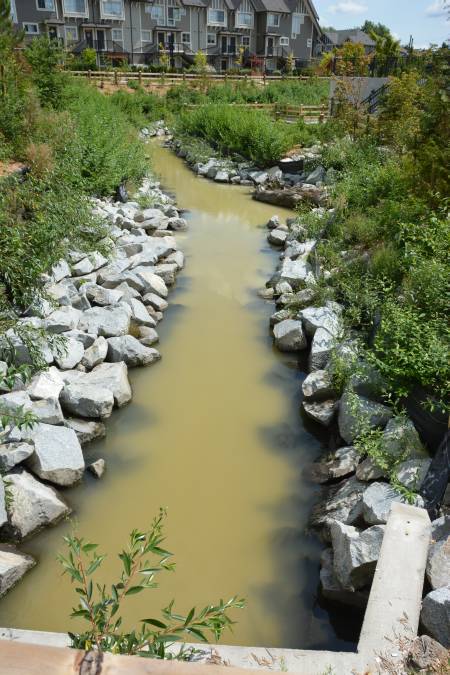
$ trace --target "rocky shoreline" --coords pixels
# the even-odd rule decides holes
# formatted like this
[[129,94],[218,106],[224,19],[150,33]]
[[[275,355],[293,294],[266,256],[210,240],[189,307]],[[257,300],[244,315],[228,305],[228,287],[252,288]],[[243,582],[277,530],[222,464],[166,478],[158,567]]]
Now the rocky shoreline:
[[[280,251],[280,263],[277,270],[260,295],[267,300],[274,300],[276,309],[270,320],[274,343],[282,352],[307,352],[309,373],[302,383],[302,413],[329,431],[334,450],[312,467],[312,479],[325,486],[322,497],[314,507],[309,523],[327,545],[322,555],[320,578],[322,595],[329,601],[351,607],[365,608],[391,505],[395,502],[407,501],[407,497],[389,484],[387,475],[372,458],[362,455],[353,444],[363,429],[381,429],[383,450],[393,457],[400,457],[407,447],[408,457],[397,466],[397,481],[408,491],[409,503],[423,508],[423,498],[412,493],[418,491],[431,463],[412,421],[403,415],[395,416],[392,409],[381,402],[376,374],[364,364],[354,337],[345,331],[342,306],[329,300],[322,306],[311,306],[314,295],[312,287],[316,282],[314,251],[318,242],[306,239],[307,232],[294,218],[283,224],[276,215],[267,222],[269,243]],[[424,629],[445,646],[449,646],[450,572],[450,510],[444,507],[441,517],[432,523],[432,542],[428,558],[426,588],[421,617]],[[336,354],[342,359],[358,363],[360,367],[341,393],[337,391],[333,378],[332,359]]]
[[[170,196],[161,191],[159,183],[147,177],[135,196],[136,201],[93,200],[93,213],[107,224],[112,254],[108,259],[96,251],[87,255],[73,250],[67,260],[61,260],[44,281],[47,300],[27,312],[19,322],[64,338],[61,349],[51,348],[44,340],[39,348],[49,368],[37,374],[25,384],[18,378],[11,388],[4,387],[0,394],[0,405],[12,413],[31,413],[36,421],[32,428],[0,427],[0,528],[0,597],[12,588],[35,563],[31,557],[20,552],[16,545],[38,533],[42,528],[55,524],[71,513],[71,507],[57,489],[73,485],[81,480],[86,469],[99,479],[105,470],[105,461],[101,458],[86,467],[82,446],[106,434],[105,422],[115,408],[124,406],[133,398],[127,368],[152,365],[162,357],[154,346],[160,340],[156,329],[168,305],[169,290],[184,265],[184,255],[178,248],[174,232],[188,228]],[[12,329],[5,336],[15,347],[17,365],[30,363],[30,355],[26,346]],[[0,360],[0,372],[6,374],[7,364]]]

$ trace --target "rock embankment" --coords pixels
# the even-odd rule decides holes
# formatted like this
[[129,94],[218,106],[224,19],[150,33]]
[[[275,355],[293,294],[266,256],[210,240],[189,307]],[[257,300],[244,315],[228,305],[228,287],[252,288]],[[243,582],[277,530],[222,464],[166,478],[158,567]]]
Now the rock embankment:
[[[90,254],[72,251],[67,259],[59,262],[44,281],[47,298],[37,307],[32,307],[20,321],[21,325],[31,325],[63,338],[59,347],[51,348],[44,338],[39,348],[49,367],[24,384],[18,379],[12,389],[1,389],[0,406],[12,412],[31,412],[37,422],[30,429],[0,428],[0,525],[0,541],[9,543],[0,546],[0,596],[7,592],[35,562],[12,545],[30,537],[46,526],[54,524],[72,512],[59,490],[82,480],[86,468],[96,477],[100,478],[106,467],[102,458],[86,467],[83,446],[106,433],[105,423],[115,408],[126,405],[133,396],[127,373],[130,367],[153,365],[161,358],[159,352],[154,346],[158,341],[157,327],[168,304],[169,291],[184,263],[183,253],[178,249],[174,232],[186,229],[187,225],[170,198],[160,190],[158,183],[146,178],[134,201],[115,203],[110,200],[93,200],[93,213],[107,223],[112,254],[109,259],[95,251]],[[28,349],[13,329],[4,336],[15,346],[17,365],[31,363]],[[0,360],[0,372],[6,373],[6,363]],[[141,203],[152,204],[147,208],[141,207]]]
[[[392,502],[408,501],[418,506],[424,506],[421,496],[417,495],[431,462],[412,421],[405,416],[396,416],[392,408],[383,403],[380,378],[365,362],[354,335],[347,332],[343,318],[344,308],[335,302],[314,303],[318,278],[324,272],[317,269],[314,252],[318,242],[307,238],[307,231],[293,219],[282,225],[276,215],[267,222],[269,243],[280,251],[280,262],[274,275],[260,294],[264,299],[275,301],[276,309],[270,320],[274,343],[280,351],[307,355],[309,373],[302,383],[302,410],[304,415],[329,430],[334,450],[312,467],[312,478],[325,486],[323,497],[313,510],[310,523],[316,529],[327,546],[322,556],[320,577],[323,596],[331,601],[361,608],[365,607]],[[433,538],[427,566],[427,587],[431,590],[423,601],[422,622],[425,630],[443,644],[449,647],[450,585],[450,510],[444,506],[442,517],[433,523]],[[396,474],[395,487],[391,485],[386,469],[372,457],[363,454],[357,440],[370,430],[378,430],[383,457],[394,461]],[[334,365],[336,358],[352,365],[352,374],[342,390],[334,376]]]

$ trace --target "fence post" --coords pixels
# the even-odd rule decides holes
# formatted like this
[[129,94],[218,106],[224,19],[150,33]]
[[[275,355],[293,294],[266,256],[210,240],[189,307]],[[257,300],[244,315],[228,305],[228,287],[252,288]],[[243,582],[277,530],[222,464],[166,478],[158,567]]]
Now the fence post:
[[117,69],[115,69],[114,72],[114,83],[117,87],[118,83],[118,76]]
[[88,80],[90,83],[91,79],[91,71],[89,68],[88,73]]
[[142,72],[140,69],[138,72],[138,81],[140,88],[142,85]]

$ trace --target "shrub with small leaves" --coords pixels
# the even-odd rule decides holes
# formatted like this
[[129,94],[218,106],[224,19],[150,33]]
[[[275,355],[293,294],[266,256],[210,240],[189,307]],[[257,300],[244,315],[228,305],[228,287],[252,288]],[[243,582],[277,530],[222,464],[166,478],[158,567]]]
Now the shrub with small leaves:
[[215,640],[219,640],[225,628],[230,628],[234,622],[229,617],[228,610],[244,608],[244,600],[234,597],[225,602],[221,600],[217,605],[209,605],[197,612],[194,606],[185,616],[174,611],[174,601],[161,610],[161,618],[142,618],[140,628],[129,632],[123,632],[120,611],[126,598],[157,587],[156,577],[159,573],[174,570],[175,565],[171,560],[172,554],[162,546],[165,539],[163,532],[165,511],[161,509],[148,532],[132,531],[127,548],[118,555],[123,568],[118,581],[109,588],[103,584],[93,582],[93,575],[105,559],[105,555],[97,553],[97,545],[75,536],[64,536],[69,552],[67,556],[59,555],[58,560],[75,585],[79,605],[72,610],[71,616],[84,619],[89,625],[84,633],[69,633],[72,647],[87,650],[92,649],[159,659],[169,658],[188,659],[193,651],[182,648],[171,653],[170,646],[187,638],[207,642],[207,634],[212,634]]

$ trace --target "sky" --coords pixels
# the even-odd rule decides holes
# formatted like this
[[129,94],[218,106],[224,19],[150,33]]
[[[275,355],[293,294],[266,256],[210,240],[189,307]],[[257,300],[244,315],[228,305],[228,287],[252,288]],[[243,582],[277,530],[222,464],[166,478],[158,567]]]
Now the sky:
[[[337,29],[350,28],[362,25],[366,19],[385,24],[402,44],[408,44],[410,35],[414,37],[414,47],[419,48],[428,47],[430,43],[440,44],[450,38],[450,23],[448,19],[450,11],[450,1],[444,0],[313,0],[322,26],[332,26]],[[446,4],[449,9],[445,9]]]

